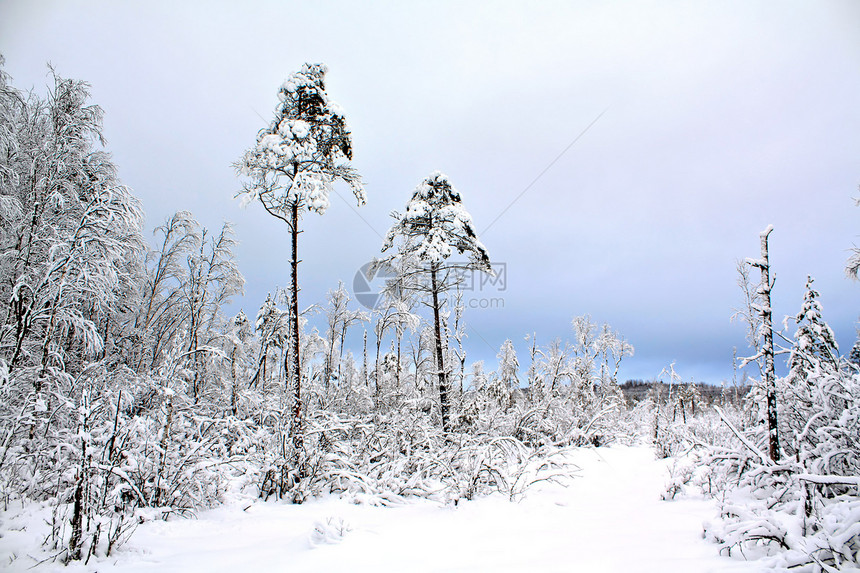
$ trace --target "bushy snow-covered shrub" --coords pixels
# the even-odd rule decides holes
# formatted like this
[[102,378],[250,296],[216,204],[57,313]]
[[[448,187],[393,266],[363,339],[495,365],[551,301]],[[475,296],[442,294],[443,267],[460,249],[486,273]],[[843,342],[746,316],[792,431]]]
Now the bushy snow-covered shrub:
[[[88,559],[92,554],[109,553],[132,529],[134,508],[138,506],[140,494],[124,470],[120,455],[123,439],[119,413],[123,399],[123,390],[134,377],[128,370],[109,370],[100,362],[86,368],[75,379],[61,371],[43,379],[41,392],[13,393],[18,397],[3,407],[4,415],[19,409],[30,414],[24,417],[3,415],[3,430],[6,438],[0,475],[6,497],[26,501],[48,501],[54,504],[52,531],[47,541],[61,560]],[[28,383],[30,369],[23,369],[10,377],[10,386]]]
[[855,367],[842,363],[838,369],[813,369],[804,379],[800,388],[796,387],[797,379],[789,377],[779,381],[783,393],[803,394],[804,398],[785,402],[783,408],[789,415],[785,415],[784,456],[774,462],[761,452],[765,437],[761,431],[748,435],[735,428],[738,446],[712,450],[703,460],[713,475],[721,477],[729,487],[721,503],[722,520],[706,527],[707,536],[728,552],[736,550],[749,554],[774,556],[774,563],[797,570],[820,571],[856,567],[860,561],[860,414],[860,373]]
[[[41,393],[16,393],[17,399],[0,404],[2,431],[5,438],[0,465],[0,481],[5,498],[26,501],[48,501],[54,505],[52,530],[48,542],[60,560],[87,559],[93,555],[107,555],[128,537],[138,521],[179,513],[185,515],[220,502],[238,473],[253,472],[253,460],[266,440],[266,432],[251,420],[240,420],[230,416],[206,416],[202,406],[193,407],[188,395],[171,390],[168,377],[141,377],[124,368],[110,369],[103,363],[93,363],[74,379],[62,372],[44,380]],[[23,384],[29,384],[26,370],[20,371]],[[21,383],[17,375],[11,376],[10,385]]]
[[307,421],[306,434],[309,444],[305,476],[301,477],[289,454],[270,461],[262,476],[261,494],[264,498],[273,495],[297,501],[313,496],[330,493],[345,495],[359,503],[382,505],[400,504],[408,497],[423,497],[445,502],[469,499],[497,491],[511,498],[519,497],[532,485],[541,481],[562,479],[570,470],[563,457],[553,450],[531,448],[515,438],[466,433],[444,433],[435,419],[420,409],[408,408],[397,412],[390,412],[383,416],[344,417],[328,412],[318,412]]

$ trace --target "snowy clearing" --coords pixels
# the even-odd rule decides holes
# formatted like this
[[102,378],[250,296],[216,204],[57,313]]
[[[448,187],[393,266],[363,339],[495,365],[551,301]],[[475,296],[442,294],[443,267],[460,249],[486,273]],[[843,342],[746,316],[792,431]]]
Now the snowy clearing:
[[[550,484],[530,492],[523,501],[513,504],[499,494],[449,507],[423,500],[397,507],[359,506],[333,496],[297,505],[249,500],[201,513],[198,519],[149,522],[138,528],[131,540],[107,561],[65,566],[49,562],[35,569],[39,571],[161,572],[278,571],[617,571],[659,572],[756,571],[762,565],[717,555],[717,547],[702,539],[702,522],[716,517],[714,501],[690,499],[663,502],[660,497],[668,480],[672,460],[655,460],[651,448],[615,446],[607,448],[581,448],[568,454],[581,471],[567,488]],[[35,562],[12,544],[33,536],[18,531],[19,537],[0,539],[0,558],[9,571],[29,571]],[[13,551],[21,557],[10,563]]]

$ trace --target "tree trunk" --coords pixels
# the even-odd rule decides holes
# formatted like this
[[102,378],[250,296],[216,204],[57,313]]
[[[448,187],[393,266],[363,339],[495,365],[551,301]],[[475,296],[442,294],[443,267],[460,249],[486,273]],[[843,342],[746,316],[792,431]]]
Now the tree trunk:
[[161,459],[158,471],[156,475],[156,484],[152,495],[155,497],[150,499],[150,505],[160,505],[164,503],[166,491],[163,491],[161,483],[163,478],[167,460],[171,426],[174,408],[172,394],[167,394],[165,402],[165,421],[160,445],[161,447]]
[[430,268],[431,280],[431,286],[433,305],[435,337],[435,344],[439,384],[440,406],[443,430],[446,433],[450,431],[449,412],[449,404],[446,372],[444,366],[444,359],[442,349],[441,333],[438,294],[438,287],[436,273],[436,265],[432,263]]
[[365,388],[369,388],[368,360],[367,359],[367,331],[365,328],[363,339],[363,380]]
[[234,417],[238,415],[238,366],[237,362],[238,347],[234,344],[231,354],[231,374],[232,378],[231,397],[231,411]]
[[771,292],[772,284],[770,279],[768,249],[768,237],[773,228],[769,228],[761,234],[761,258],[759,266],[761,271],[761,281],[760,292],[763,303],[761,310],[763,324],[764,338],[763,351],[765,363],[763,376],[765,381],[767,420],[769,443],[769,456],[773,461],[777,461],[779,457],[779,450],[778,421],[775,383],[773,333],[772,321]]
[[[375,402],[377,411],[380,411],[380,405],[382,394],[380,384],[380,361],[381,335],[377,333],[376,342],[376,350],[374,368],[374,381],[375,385],[374,394]],[[384,321],[384,318],[380,319]]]
[[337,368],[337,374],[338,386],[341,387],[342,373],[342,367],[344,347],[344,343],[347,325],[345,320],[341,332],[340,339],[339,358]]
[[395,393],[399,395],[401,387],[401,356],[402,330],[398,329],[396,332],[397,339],[396,342],[396,358],[397,362],[395,380]]
[[324,382],[324,389],[327,394],[332,373],[333,352],[335,344],[336,328],[333,326],[329,331],[329,346],[325,358],[323,378]]
[[111,313],[108,311],[105,321],[102,352],[101,351],[100,359],[102,360],[106,359],[108,346],[111,338]]
[[[298,234],[298,202],[293,202],[291,206],[291,222],[290,226],[292,254],[291,261],[291,279],[290,322],[292,351],[287,353],[287,362],[285,366],[293,385],[291,437],[298,464],[300,467],[304,449],[302,424],[303,420],[301,394],[300,350],[298,304],[298,280],[297,276],[298,268],[297,246]],[[303,474],[303,468],[298,467],[299,472]]]
[[86,468],[85,463],[86,449],[86,445],[83,443],[81,454],[81,461],[74,491],[73,498],[73,509],[71,521],[71,532],[68,545],[68,561],[73,561],[80,560],[82,556],[83,529],[84,497],[84,485]]
[[[9,301],[15,316],[16,336],[16,342],[15,349],[9,364],[10,371],[15,368],[22,351],[23,343],[29,331],[32,309],[28,309],[22,298],[23,294],[19,291],[16,297]],[[31,218],[30,227],[27,233],[26,246],[26,253],[23,257],[19,254],[18,261],[16,261],[15,273],[11,279],[14,287],[17,277],[21,277],[29,266],[32,250],[33,237],[36,231],[39,219],[41,203],[38,199],[36,187],[36,178],[34,178],[31,192],[34,198],[33,207],[33,214]],[[24,236],[19,236],[16,250],[20,253],[24,250]],[[35,306],[35,291],[30,307]]]

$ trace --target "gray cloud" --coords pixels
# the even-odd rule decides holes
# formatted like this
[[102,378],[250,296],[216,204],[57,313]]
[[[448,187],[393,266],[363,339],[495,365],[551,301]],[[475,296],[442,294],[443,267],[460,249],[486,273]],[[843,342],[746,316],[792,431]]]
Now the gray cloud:
[[844,349],[854,342],[860,286],[845,279],[841,268],[857,235],[860,212],[849,199],[860,194],[860,33],[860,9],[853,2],[790,3],[762,2],[664,3],[509,3],[355,4],[260,3],[251,7],[205,3],[6,3],[1,6],[0,47],[17,87],[46,85],[45,62],[52,61],[61,74],[91,81],[95,99],[106,111],[106,134],[124,179],[144,201],[150,228],[177,209],[189,209],[210,228],[234,220],[241,240],[240,266],[248,281],[245,310],[253,313],[268,291],[287,282],[285,229],[254,206],[242,211],[232,197],[240,187],[231,166],[272,113],[277,85],[306,60],[329,64],[328,92],[344,107],[355,137],[355,165],[367,180],[369,201],[358,213],[336,197],[325,217],[307,216],[302,237],[303,303],[322,302],[327,291],[377,253],[392,210],[402,208],[415,185],[434,168],[448,172],[480,229],[491,223],[600,112],[607,113],[481,236],[494,259],[508,263],[509,281],[504,308],[469,312],[471,357],[492,359],[505,337],[520,342],[526,333],[537,332],[539,341],[569,336],[571,316],[588,313],[622,331],[638,350],[623,372],[630,377],[651,377],[673,360],[681,374],[716,381],[731,375],[731,346],[743,347],[744,328],[728,320],[742,299],[735,283],[735,260],[758,254],[758,232],[773,222],[772,259],[777,277],[775,308],[778,315],[797,312],[807,274],[815,275],[826,315]]

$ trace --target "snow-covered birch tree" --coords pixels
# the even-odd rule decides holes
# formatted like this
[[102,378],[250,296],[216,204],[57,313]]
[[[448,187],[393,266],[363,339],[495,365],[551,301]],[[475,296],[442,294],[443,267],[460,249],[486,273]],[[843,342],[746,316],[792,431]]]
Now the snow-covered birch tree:
[[339,282],[337,289],[328,291],[328,304],[325,310],[327,326],[326,337],[328,347],[326,350],[323,375],[323,381],[324,389],[327,390],[334,371],[335,357],[334,359],[335,346],[340,337],[341,331],[341,326],[346,320],[349,313],[348,304],[350,298],[343,282]]
[[518,373],[519,363],[512,341],[508,339],[503,343],[497,356],[498,364],[497,372],[491,378],[491,395],[499,404],[501,408],[506,409],[514,405],[514,394],[519,385]]
[[395,335],[396,347],[394,378],[396,384],[400,383],[400,361],[401,341],[404,330],[408,329],[413,331],[419,327],[420,317],[412,313],[407,303],[403,300],[393,300],[386,297],[383,304],[373,311],[377,318],[374,324],[375,344],[376,348],[374,372],[375,385],[374,396],[378,410],[381,409],[381,405],[385,398],[385,390],[380,369],[382,357],[381,346],[387,331],[393,330]]
[[304,449],[302,426],[301,376],[298,299],[298,249],[299,219],[304,212],[324,213],[329,205],[329,194],[335,181],[341,180],[349,185],[359,205],[365,204],[365,191],[359,175],[349,162],[352,157],[352,138],[341,108],[329,99],[323,82],[327,68],[321,64],[305,64],[299,72],[292,74],[278,90],[279,101],[272,121],[258,133],[256,142],[236,164],[237,171],[246,178],[241,194],[246,202],[259,201],[268,213],[287,224],[291,239],[289,320],[291,333],[291,348],[285,366],[292,385],[292,423],[290,431],[294,451],[298,462]]
[[34,386],[37,392],[50,369],[80,371],[85,360],[103,357],[104,344],[116,322],[122,299],[128,296],[129,275],[142,261],[143,242],[141,234],[143,215],[139,202],[121,182],[109,154],[102,150],[102,109],[89,103],[89,84],[53,75],[54,85],[44,102],[32,94],[26,97],[6,83],[6,76],[0,73],[3,110],[0,125],[0,218],[3,249],[0,255],[0,295],[8,305],[0,329],[0,358],[12,368],[38,366]]
[[201,240],[199,224],[188,211],[178,211],[152,232],[158,239],[159,250],[150,250],[146,256],[147,272],[141,286],[141,301],[133,326],[136,338],[134,365],[140,374],[159,365],[163,357],[168,351],[171,343],[178,335],[185,318],[185,307],[181,303],[183,286],[188,282],[188,269],[184,263]]
[[192,392],[195,402],[200,398],[206,376],[206,361],[203,355],[214,353],[213,340],[215,336],[215,325],[227,331],[226,325],[215,323],[224,319],[221,315],[221,308],[230,301],[231,296],[243,293],[244,280],[236,264],[233,249],[237,243],[230,224],[226,222],[217,237],[207,238],[208,232],[204,227],[199,245],[187,258],[188,278],[182,289],[182,302],[186,308],[187,320],[186,330],[188,338],[186,350],[189,354],[193,368]]

